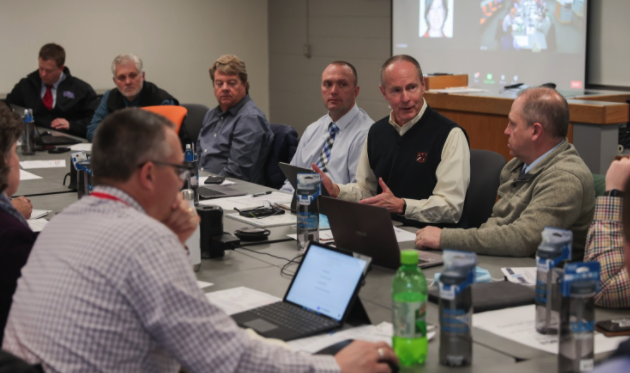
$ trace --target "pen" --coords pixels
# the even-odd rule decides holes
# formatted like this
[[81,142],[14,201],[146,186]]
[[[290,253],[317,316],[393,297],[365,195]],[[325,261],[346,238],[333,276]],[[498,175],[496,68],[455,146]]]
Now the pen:
[[273,192],[271,191],[265,191],[267,192],[262,192],[253,194],[252,197],[258,197],[271,194]]

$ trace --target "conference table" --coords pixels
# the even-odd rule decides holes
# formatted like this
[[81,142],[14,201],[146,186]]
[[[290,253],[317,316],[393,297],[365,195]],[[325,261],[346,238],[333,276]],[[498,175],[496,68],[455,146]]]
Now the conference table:
[[[216,259],[204,259],[196,276],[198,280],[213,283],[204,289],[207,293],[243,286],[282,298],[291,280],[289,276],[281,274],[282,267],[298,255],[297,243],[285,235],[296,231],[292,226],[272,227],[269,240],[243,244],[241,248],[225,252],[224,257]],[[495,334],[473,327],[473,363],[470,367],[456,368],[441,366],[438,361],[439,351],[439,333],[429,342],[427,362],[422,366],[401,369],[402,372],[503,372],[556,371],[558,359],[555,355],[520,344]],[[28,188],[20,186],[17,196],[21,190],[30,193],[34,208],[53,210],[46,218],[49,219],[69,205],[77,201],[77,192],[58,193],[64,175],[68,172],[67,168],[28,170],[45,178],[38,180],[32,180]],[[391,284],[395,271],[373,265],[358,296],[373,324],[392,321]],[[534,258],[515,258],[486,256],[480,255],[478,265],[488,270],[493,279],[503,279],[501,267],[534,267]],[[630,312],[597,308],[596,320],[630,317]],[[231,187],[250,193],[265,191],[270,188],[234,179],[228,179],[237,183]],[[33,156],[24,157],[20,155],[20,159],[40,160],[66,159],[69,163],[70,153],[56,154],[39,152]],[[427,303],[427,323],[438,325],[438,305]],[[224,217],[224,231],[230,233],[246,224]],[[441,271],[441,266],[423,270],[429,283],[436,273]],[[400,242],[401,248],[414,248],[414,242]],[[598,354],[597,359],[604,359],[609,354]],[[401,227],[415,233],[415,227]],[[292,265],[287,269],[294,272],[297,266]],[[225,210],[224,214],[233,212]]]

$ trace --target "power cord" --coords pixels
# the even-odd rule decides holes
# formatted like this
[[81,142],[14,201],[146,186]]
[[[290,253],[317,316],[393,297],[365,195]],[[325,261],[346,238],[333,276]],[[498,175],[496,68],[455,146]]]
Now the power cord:
[[291,259],[286,258],[267,253],[252,250],[241,246],[234,249],[235,250],[240,249],[257,254],[266,255],[278,259],[287,261],[287,263],[282,266],[280,270],[281,274],[285,276],[292,277],[294,276],[295,272],[286,271],[288,267],[294,264],[298,264],[301,262],[297,259],[304,257],[304,254],[300,254],[295,257]]
[[236,247],[235,250],[238,249],[240,249],[254,253],[263,255],[267,255],[277,259],[284,260],[290,263],[293,259],[290,259],[282,257],[267,253],[253,250],[240,246],[238,247]]

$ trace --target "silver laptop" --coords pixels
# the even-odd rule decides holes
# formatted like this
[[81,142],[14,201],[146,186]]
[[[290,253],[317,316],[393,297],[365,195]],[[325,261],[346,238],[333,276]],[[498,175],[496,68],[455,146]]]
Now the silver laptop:
[[[279,162],[279,166],[281,170],[294,189],[293,197],[290,208],[291,208],[291,212],[296,213],[297,209],[297,198],[295,190],[297,190],[297,175],[301,173],[316,173],[312,169],[300,167],[285,163]],[[322,184],[320,190],[322,196],[329,196],[329,194],[325,187]]]
[[[360,254],[371,257],[373,264],[394,270],[400,268],[400,247],[397,241],[390,214],[385,208],[373,206],[326,197],[322,197],[320,201],[321,212],[327,215],[333,236],[336,245]],[[441,251],[434,251],[419,250],[419,268],[426,268],[440,265],[443,263]],[[407,248],[411,248],[415,245],[411,243]]]

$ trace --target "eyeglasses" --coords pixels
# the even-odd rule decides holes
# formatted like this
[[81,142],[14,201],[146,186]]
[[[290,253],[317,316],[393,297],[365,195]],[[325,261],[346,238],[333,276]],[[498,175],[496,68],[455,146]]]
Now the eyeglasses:
[[151,162],[155,164],[160,165],[172,167],[176,169],[177,175],[181,181],[185,181],[188,177],[194,170],[194,168],[192,165],[180,164],[175,164],[159,161],[151,160],[142,163],[138,165],[138,169],[139,168],[143,167],[146,163]]

